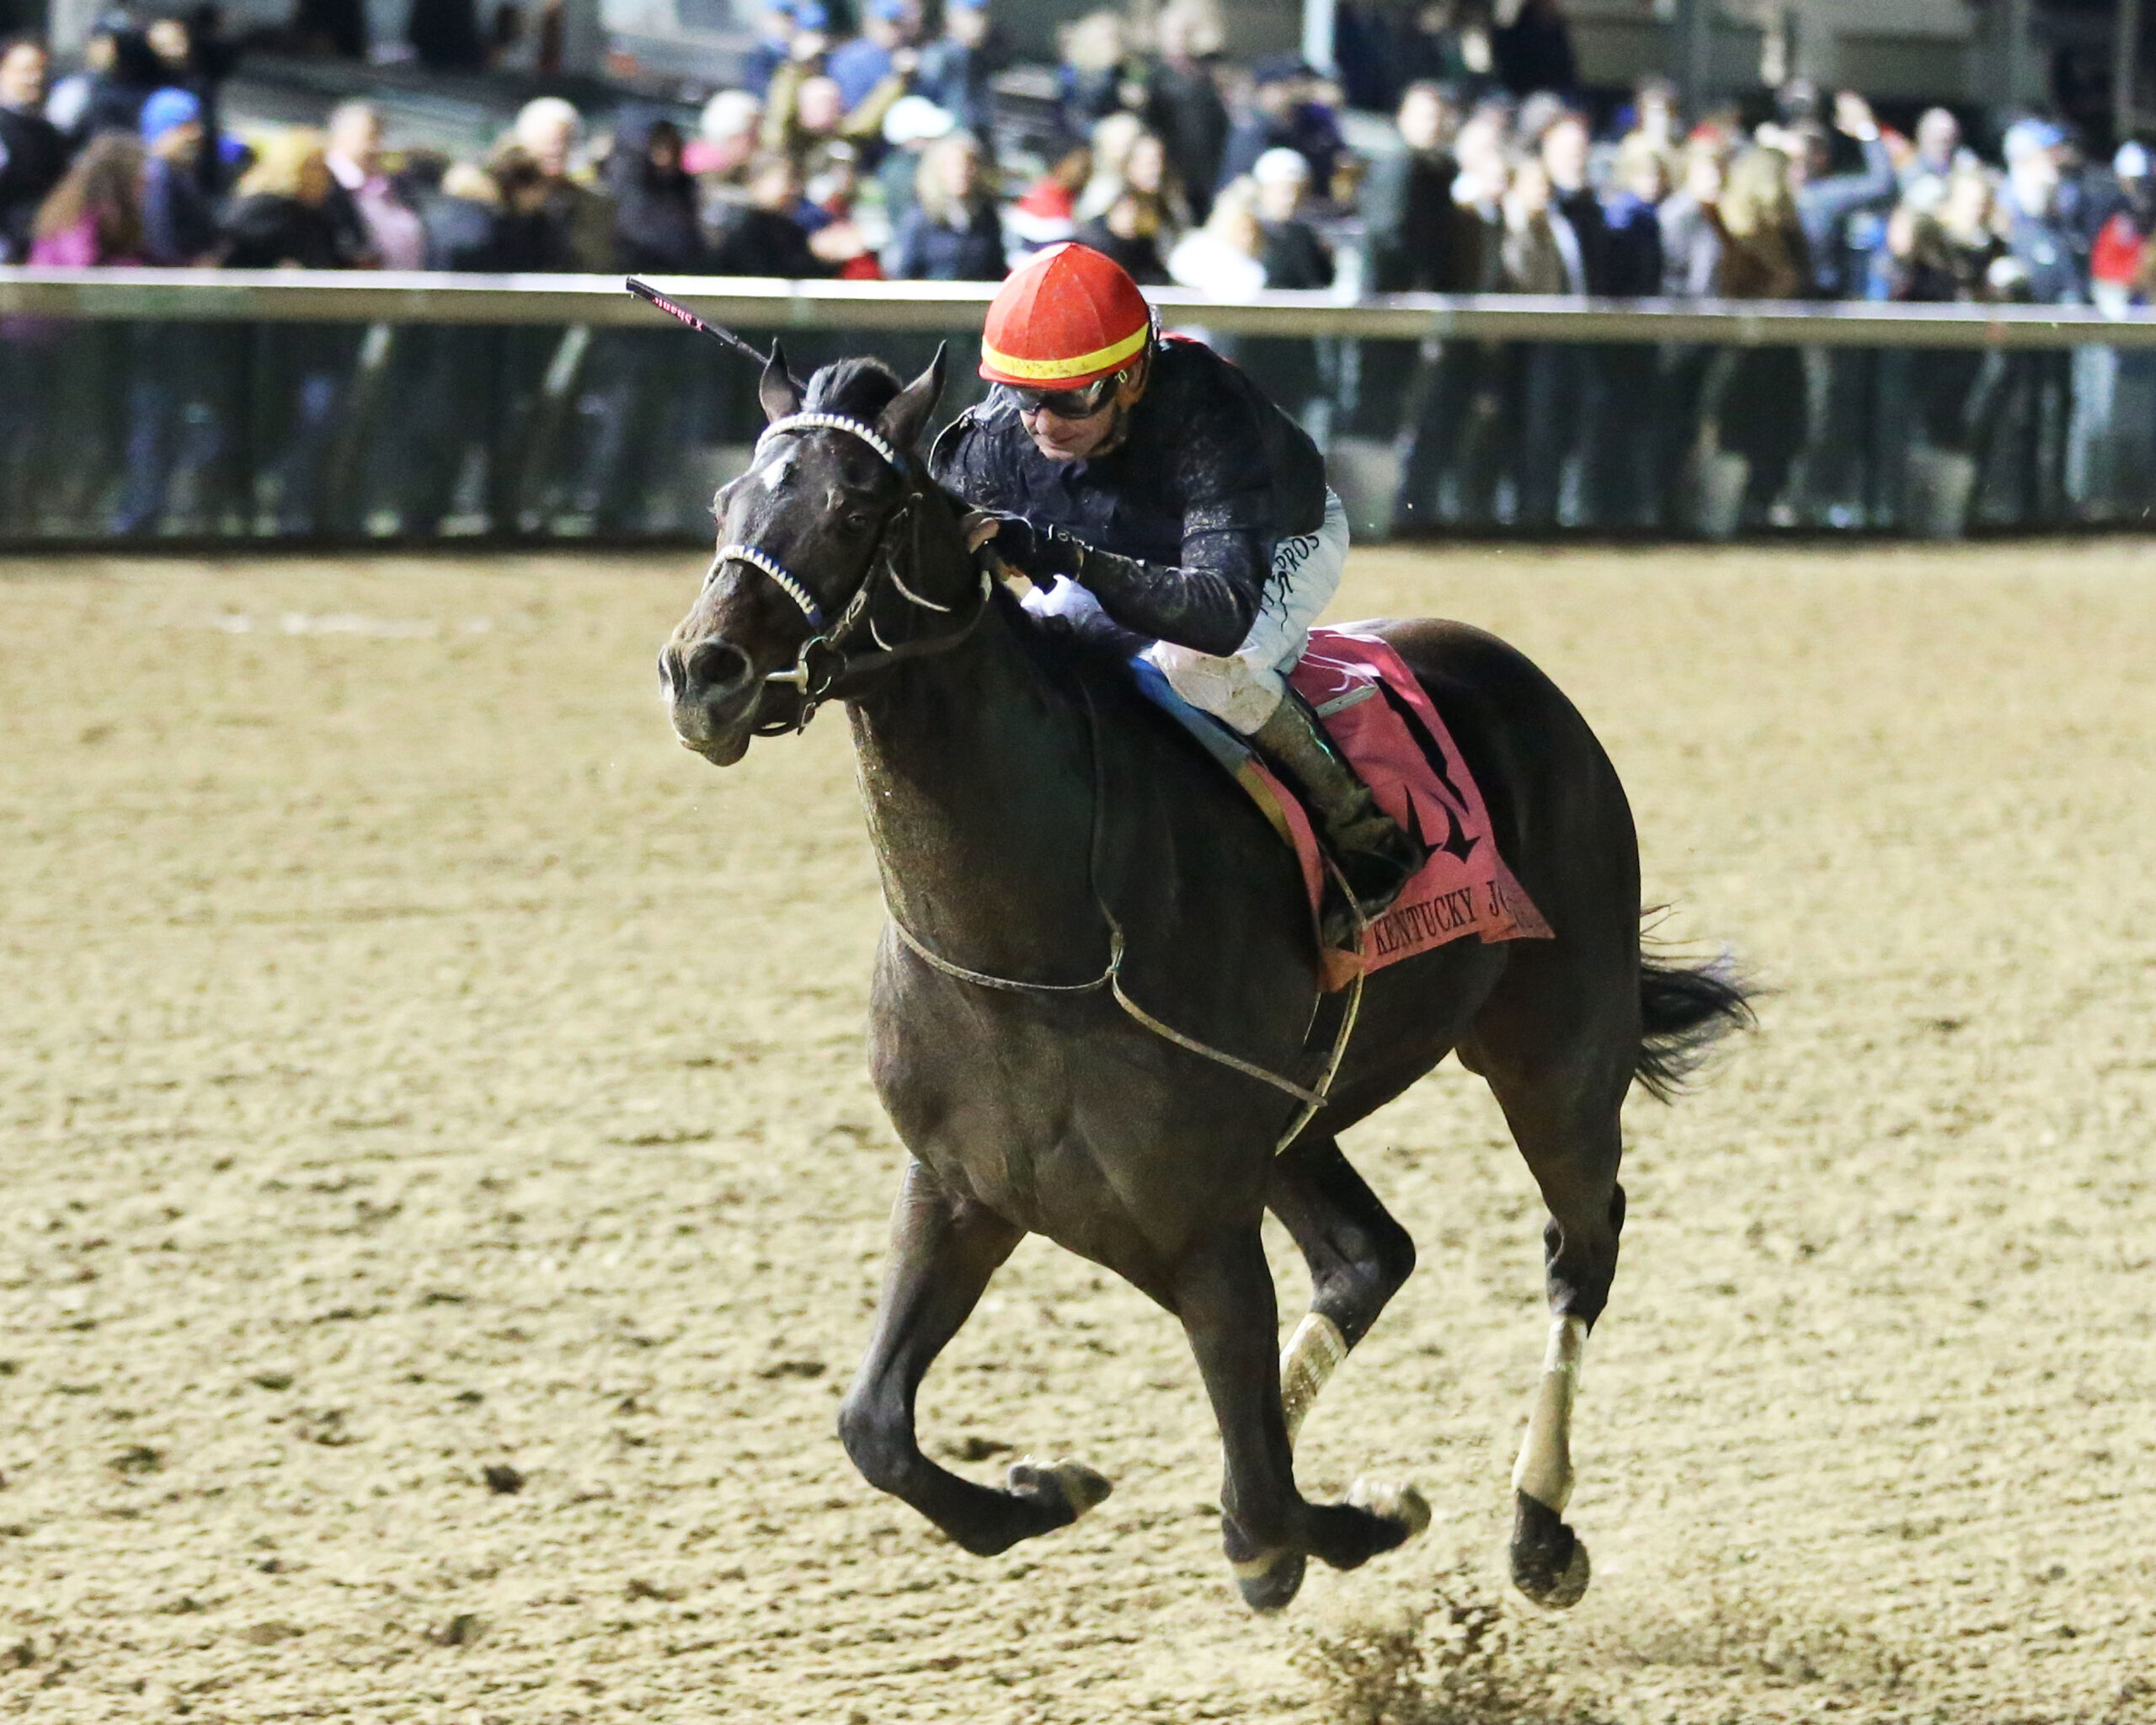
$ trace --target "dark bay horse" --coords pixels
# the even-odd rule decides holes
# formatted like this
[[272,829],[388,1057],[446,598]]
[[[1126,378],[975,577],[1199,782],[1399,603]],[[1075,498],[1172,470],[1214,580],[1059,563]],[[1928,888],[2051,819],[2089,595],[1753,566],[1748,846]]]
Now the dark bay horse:
[[[750,470],[718,494],[723,541],[704,588],[659,656],[679,740],[719,766],[740,760],[753,737],[798,729],[826,698],[846,704],[890,921],[876,956],[870,1039],[874,1083],[911,1156],[896,1204],[891,1258],[869,1348],[840,1411],[841,1439],[862,1474],[980,1555],[1069,1524],[1107,1494],[1107,1482],[1078,1462],[1019,1463],[1000,1487],[968,1481],[925,1456],[914,1429],[917,1387],[1020,1239],[1036,1231],[1123,1277],[1182,1321],[1216,1414],[1225,1450],[1224,1545],[1246,1600],[1264,1610],[1289,1602],[1310,1557],[1351,1568],[1408,1539],[1429,1513],[1411,1491],[1359,1488],[1341,1504],[1306,1501],[1293,1477],[1294,1425],[1413,1268],[1413,1244],[1342,1156],[1337,1136],[1454,1054],[1491,1085],[1544,1197],[1550,1348],[1514,1479],[1513,1578],[1534,1599],[1569,1605],[1588,1584],[1587,1554],[1561,1517],[1572,1486],[1568,1427],[1584,1339],[1609,1297],[1623,1220],[1619,1108],[1635,1081],[1667,1097],[1705,1045],[1748,1017],[1744,989],[1711,967],[1690,970],[1642,957],[1636,832],[1616,773],[1577,711],[1520,653],[1472,628],[1429,620],[1387,623],[1382,631],[1427,687],[1484,791],[1501,851],[1556,934],[1553,940],[1449,944],[1372,976],[1337,1076],[1316,1100],[1344,998],[1319,992],[1319,956],[1295,862],[1230,777],[1138,695],[1116,662],[1031,620],[966,551],[958,505],[927,478],[914,451],[942,388],[943,355],[909,386],[873,360],[825,367],[803,393],[775,350],[760,394],[771,422]],[[1283,1358],[1259,1226],[1271,1208],[1308,1259],[1315,1294]]]

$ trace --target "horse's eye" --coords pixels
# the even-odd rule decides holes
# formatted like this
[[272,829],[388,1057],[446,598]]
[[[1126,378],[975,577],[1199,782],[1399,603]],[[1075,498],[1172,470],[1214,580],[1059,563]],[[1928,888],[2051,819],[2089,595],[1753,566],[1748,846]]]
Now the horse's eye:
[[844,526],[849,532],[857,533],[865,531],[871,524],[871,518],[867,514],[857,511],[850,514],[844,518]]

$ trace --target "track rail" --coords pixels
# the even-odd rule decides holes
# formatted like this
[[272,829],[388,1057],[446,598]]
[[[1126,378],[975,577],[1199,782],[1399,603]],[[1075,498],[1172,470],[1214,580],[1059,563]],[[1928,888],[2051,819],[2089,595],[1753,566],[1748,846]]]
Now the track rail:
[[[1151,291],[1168,321],[1238,334],[1406,340],[1454,339],[1589,344],[1674,343],[1710,345],[2052,350],[2085,346],[2156,348],[2156,314],[2111,317],[2094,307],[1701,301],[1579,301],[1529,296],[1395,295],[1342,304],[1324,292],[1270,291],[1239,302],[1218,302],[1176,288]],[[104,270],[92,271],[0,267],[0,315],[64,319],[227,323],[660,327],[613,275],[477,275],[425,273]],[[719,323],[752,329],[971,331],[980,328],[994,284],[804,282],[749,277],[655,277],[655,285]]]

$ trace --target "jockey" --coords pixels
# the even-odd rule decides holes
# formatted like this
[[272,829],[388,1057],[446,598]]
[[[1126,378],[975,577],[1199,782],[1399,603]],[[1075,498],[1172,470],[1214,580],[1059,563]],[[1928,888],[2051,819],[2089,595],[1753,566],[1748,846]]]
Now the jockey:
[[[1343,506],[1326,485],[1322,459],[1310,437],[1240,371],[1198,342],[1159,335],[1150,307],[1129,275],[1102,254],[1070,243],[1040,253],[1008,277],[987,312],[979,374],[998,387],[939,436],[931,458],[936,478],[974,508],[968,538],[1034,583],[1029,610],[1075,617],[1096,611],[1153,643],[1145,654],[1179,695],[1247,738],[1305,798],[1365,917],[1388,906],[1424,860],[1423,847],[1380,809],[1283,675],[1303,653],[1308,629],[1338,587],[1350,539]],[[1328,939],[1344,932],[1328,917]]]

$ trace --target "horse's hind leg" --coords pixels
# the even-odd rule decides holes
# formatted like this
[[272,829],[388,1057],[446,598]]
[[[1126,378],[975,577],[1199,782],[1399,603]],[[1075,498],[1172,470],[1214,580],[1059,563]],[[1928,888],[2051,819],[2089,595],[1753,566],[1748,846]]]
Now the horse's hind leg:
[[1344,1570],[1401,1544],[1426,1525],[1428,1514],[1417,1500],[1384,1510],[1353,1504],[1313,1505],[1302,1498],[1294,1481],[1291,1444],[1281,1400],[1276,1356],[1278,1306],[1258,1230],[1254,1226],[1225,1229],[1194,1247],[1173,1277],[1173,1299],[1213,1403],[1225,1450],[1224,1545],[1246,1602],[1258,1610],[1284,1608],[1299,1587],[1308,1555]]
[[918,1447],[915,1421],[916,1392],[931,1363],[969,1316],[992,1275],[1021,1240],[1023,1231],[972,1202],[948,1193],[926,1167],[916,1162],[908,1167],[894,1215],[892,1252],[870,1346],[841,1407],[838,1429],[849,1455],[868,1482],[912,1505],[970,1552],[992,1556],[1021,1540],[1068,1525],[1108,1495],[1108,1482],[1090,1469],[1069,1461],[1049,1466],[1022,1461],[1010,1468],[1006,1489],[995,1490],[967,1481],[931,1461]]
[[[1605,1306],[1617,1262],[1625,1199],[1617,1178],[1621,1153],[1620,1113],[1638,1044],[1636,1022],[1625,1025],[1621,1006],[1610,1012],[1607,1025],[1584,1025],[1548,991],[1539,991],[1538,1011],[1525,1011],[1524,993],[1494,1000],[1461,1057],[1490,1082],[1550,1215],[1545,1231],[1545,1283],[1552,1326],[1540,1386],[1513,1476],[1516,1519],[1510,1549],[1515,1584],[1538,1603],[1564,1608],[1582,1598],[1590,1578],[1587,1551],[1562,1517],[1574,1486],[1569,1434],[1587,1335]],[[1561,994],[1574,1002],[1596,996],[1596,991],[1566,989]]]
[[1416,1262],[1413,1242],[1342,1155],[1335,1139],[1305,1139],[1274,1159],[1267,1205],[1286,1226],[1309,1265],[1313,1283],[1311,1303],[1281,1357],[1280,1374],[1283,1408],[1290,1443],[1331,1374],[1374,1325],[1386,1304],[1412,1272]]

